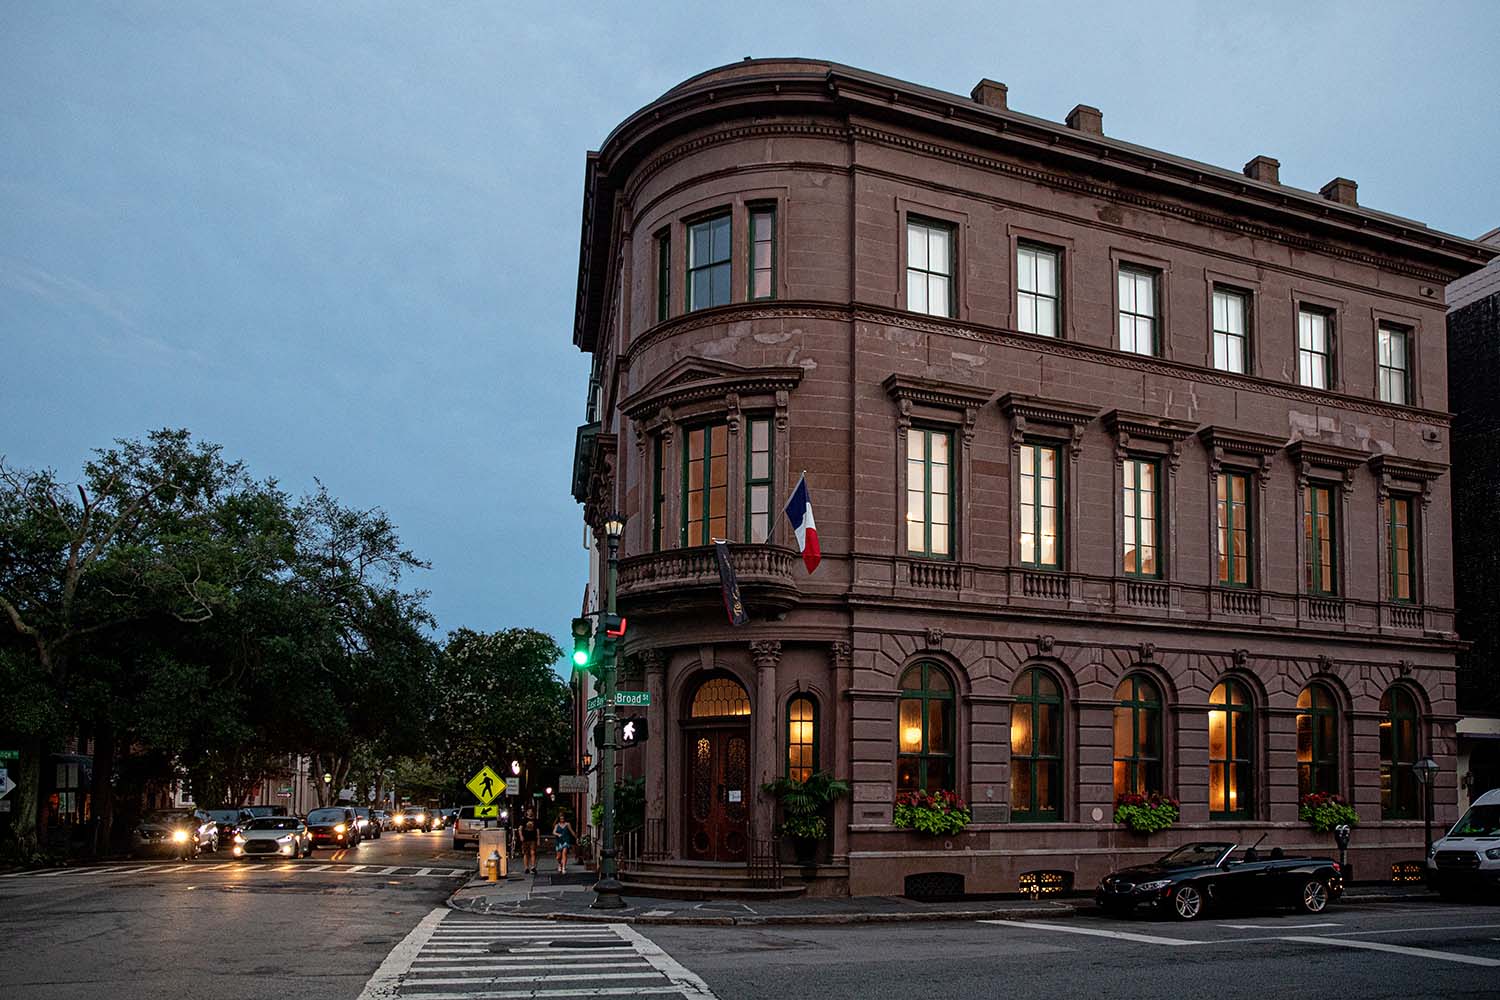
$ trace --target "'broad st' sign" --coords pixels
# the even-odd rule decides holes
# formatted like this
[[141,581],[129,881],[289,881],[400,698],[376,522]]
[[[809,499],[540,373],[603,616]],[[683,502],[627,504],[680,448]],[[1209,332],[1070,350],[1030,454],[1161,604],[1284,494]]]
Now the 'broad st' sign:
[[[649,707],[651,703],[649,692],[639,691],[616,691],[616,705],[623,707]],[[587,703],[587,709],[591,711],[604,707],[603,695],[597,695],[590,698]]]

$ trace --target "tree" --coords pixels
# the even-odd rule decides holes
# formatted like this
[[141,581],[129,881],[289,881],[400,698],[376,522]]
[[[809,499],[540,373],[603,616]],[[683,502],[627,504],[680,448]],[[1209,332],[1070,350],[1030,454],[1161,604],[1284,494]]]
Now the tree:
[[491,633],[460,629],[451,633],[437,665],[438,691],[436,746],[440,747],[436,761],[439,770],[462,781],[487,761],[525,760],[533,773],[567,763],[571,729],[571,691],[553,669],[563,654],[550,635],[528,628],[513,628]]

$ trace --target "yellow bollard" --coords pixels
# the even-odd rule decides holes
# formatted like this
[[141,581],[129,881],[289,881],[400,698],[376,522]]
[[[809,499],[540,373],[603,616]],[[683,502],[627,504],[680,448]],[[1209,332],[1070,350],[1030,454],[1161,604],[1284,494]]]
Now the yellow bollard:
[[486,872],[488,880],[493,883],[498,881],[501,860],[497,851],[493,851],[486,861]]

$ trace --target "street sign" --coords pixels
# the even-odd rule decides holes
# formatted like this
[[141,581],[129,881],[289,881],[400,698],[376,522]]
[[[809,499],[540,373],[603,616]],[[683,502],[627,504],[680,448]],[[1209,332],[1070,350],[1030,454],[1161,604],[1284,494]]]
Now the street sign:
[[589,781],[587,775],[569,775],[565,774],[559,776],[558,791],[565,794],[587,793]]
[[474,812],[475,818],[482,819],[499,819],[499,807],[496,805],[480,805],[473,808]]
[[[616,705],[626,707],[649,707],[651,703],[650,693],[642,691],[616,691]],[[602,708],[604,703],[602,695],[597,695],[590,698],[587,703],[587,709],[591,711]]]
[[518,796],[520,793],[520,779],[517,777],[506,779],[504,792],[508,796]]
[[470,779],[466,787],[485,805],[489,804],[504,791],[506,783],[489,765],[486,765]]
[[0,798],[2,798],[10,793],[17,785],[8,775],[8,769],[4,768],[0,768]]
[[0,761],[19,760],[19,751],[17,750],[0,749]]

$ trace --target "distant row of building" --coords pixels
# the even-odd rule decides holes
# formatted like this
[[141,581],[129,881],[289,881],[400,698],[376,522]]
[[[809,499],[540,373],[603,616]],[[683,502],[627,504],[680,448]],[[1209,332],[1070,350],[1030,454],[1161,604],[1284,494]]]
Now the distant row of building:
[[[597,541],[608,514],[625,514],[618,606],[630,618],[621,687],[649,692],[650,739],[622,763],[647,783],[645,837],[656,857],[709,864],[743,861],[776,830],[776,803],[760,789],[772,777],[830,770],[854,790],[835,805],[816,868],[798,869],[813,893],[898,893],[929,875],[958,876],[965,892],[1011,891],[1024,870],[1068,868],[1083,885],[1111,867],[1192,839],[1272,840],[1288,848],[1330,847],[1297,819],[1303,794],[1336,792],[1360,811],[1354,855],[1363,873],[1421,854],[1423,801],[1410,764],[1436,759],[1435,816],[1451,818],[1468,794],[1498,782],[1494,725],[1464,718],[1466,692],[1494,691],[1500,456],[1494,389],[1500,376],[1498,248],[1360,206],[1354,181],[1337,177],[1315,193],[1280,184],[1277,160],[1259,155],[1234,172],[1107,137],[1100,110],[1080,104],[1060,124],[1010,110],[1005,85],[984,79],[968,99],[829,62],[749,59],[687,80],[623,121],[587,160],[574,343],[594,358],[572,487]],[[938,839],[894,825],[898,795],[956,791],[973,812],[963,834]],[[808,576],[779,507],[801,475],[809,484],[824,561]],[[1147,839],[1112,822],[1118,798],[1158,792],[1181,801],[1178,824]],[[734,628],[722,608],[712,542],[727,538],[751,623]],[[581,695],[577,752],[596,758]],[[596,545],[589,593],[597,608],[605,582]]]

